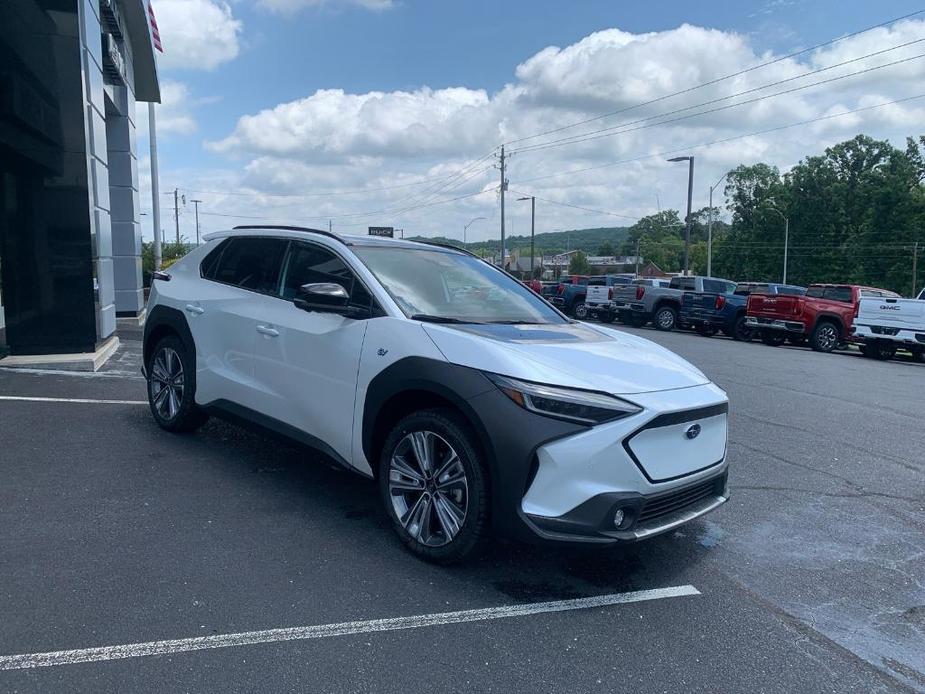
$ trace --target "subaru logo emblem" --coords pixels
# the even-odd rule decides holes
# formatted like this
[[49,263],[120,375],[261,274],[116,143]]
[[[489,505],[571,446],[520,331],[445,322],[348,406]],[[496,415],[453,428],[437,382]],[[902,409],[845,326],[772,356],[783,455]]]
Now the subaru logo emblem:
[[701,426],[698,424],[693,424],[686,429],[685,434],[686,438],[691,440],[697,438],[701,432]]

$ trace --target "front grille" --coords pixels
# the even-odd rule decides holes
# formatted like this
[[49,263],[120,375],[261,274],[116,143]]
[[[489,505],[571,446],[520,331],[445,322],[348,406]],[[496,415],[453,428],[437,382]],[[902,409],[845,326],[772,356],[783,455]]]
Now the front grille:
[[706,498],[721,492],[721,480],[712,479],[647,501],[640,512],[638,523],[644,523],[671,514],[689,507]]

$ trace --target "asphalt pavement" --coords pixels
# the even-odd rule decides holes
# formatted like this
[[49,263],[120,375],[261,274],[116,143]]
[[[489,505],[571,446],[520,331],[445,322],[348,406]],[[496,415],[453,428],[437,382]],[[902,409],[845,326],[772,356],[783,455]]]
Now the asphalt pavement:
[[[696,364],[730,394],[731,501],[718,511],[667,536],[611,551],[556,550],[496,542],[475,563],[445,569],[422,563],[404,552],[388,525],[371,482],[325,466],[313,452],[213,420],[194,436],[169,435],[156,427],[145,404],[144,382],[137,373],[137,333],[129,333],[116,360],[97,376],[0,372],[0,692],[262,691],[267,692],[547,691],[552,692],[848,692],[925,691],[925,366],[906,362],[877,363],[852,353],[822,355],[803,348],[781,348],[646,329],[631,330],[671,348]],[[56,660],[33,655],[75,649]]]

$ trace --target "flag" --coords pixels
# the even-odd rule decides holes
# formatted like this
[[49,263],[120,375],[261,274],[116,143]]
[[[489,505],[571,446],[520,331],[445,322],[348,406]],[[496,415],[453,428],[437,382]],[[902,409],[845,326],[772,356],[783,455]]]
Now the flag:
[[162,53],[164,52],[159,33],[159,31],[152,5],[149,0],[147,8],[153,44],[158,51]]

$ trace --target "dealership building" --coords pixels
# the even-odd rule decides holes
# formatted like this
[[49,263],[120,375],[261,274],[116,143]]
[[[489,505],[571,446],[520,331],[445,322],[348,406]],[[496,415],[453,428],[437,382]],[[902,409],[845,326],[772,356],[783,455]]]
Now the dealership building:
[[136,102],[160,101],[157,67],[146,8],[141,0],[1,0],[0,5],[0,305],[0,349],[18,359],[36,355],[100,355],[114,350],[117,317],[140,319],[144,306],[142,283],[138,156],[136,149]]

